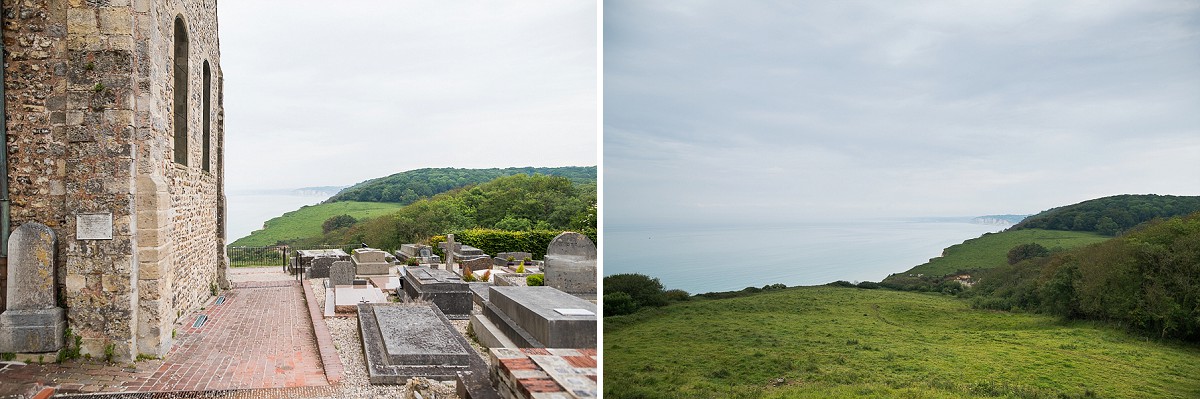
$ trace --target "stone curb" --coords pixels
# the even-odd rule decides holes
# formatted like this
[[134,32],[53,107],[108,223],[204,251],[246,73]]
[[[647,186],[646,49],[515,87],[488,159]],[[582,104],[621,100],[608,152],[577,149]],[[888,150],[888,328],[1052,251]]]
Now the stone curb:
[[305,296],[320,356],[327,380],[332,386],[341,382],[344,374],[344,367],[336,350],[330,333],[324,321],[323,315],[318,309],[316,299],[309,280],[303,280],[302,283]]

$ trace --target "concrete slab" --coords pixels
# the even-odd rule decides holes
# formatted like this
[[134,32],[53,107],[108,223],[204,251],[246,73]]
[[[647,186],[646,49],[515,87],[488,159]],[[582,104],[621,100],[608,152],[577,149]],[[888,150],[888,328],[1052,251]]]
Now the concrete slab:
[[336,313],[347,313],[354,312],[357,307],[360,303],[384,303],[388,302],[386,293],[375,287],[364,285],[360,286],[352,285],[339,285],[334,287],[334,301]]
[[472,314],[470,318],[470,323],[475,334],[477,341],[483,346],[487,348],[516,348],[519,346],[503,334],[502,329],[486,317],[481,314]]
[[[492,286],[489,294],[490,302],[515,322],[517,326],[526,331],[546,347],[567,348],[594,348],[597,344],[596,330],[597,322],[595,304],[550,287],[512,287]],[[589,310],[593,315],[572,315],[558,310]]]

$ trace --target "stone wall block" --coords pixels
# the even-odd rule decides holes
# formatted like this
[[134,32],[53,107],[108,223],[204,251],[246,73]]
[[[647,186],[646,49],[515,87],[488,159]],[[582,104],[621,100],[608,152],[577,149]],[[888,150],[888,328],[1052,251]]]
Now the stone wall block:
[[99,29],[95,9],[86,8],[72,7],[67,10],[67,23],[66,27],[68,32],[75,36],[89,36],[98,37]]
[[110,35],[123,35],[129,36],[132,32],[132,15],[128,7],[110,7],[99,9],[99,33]]

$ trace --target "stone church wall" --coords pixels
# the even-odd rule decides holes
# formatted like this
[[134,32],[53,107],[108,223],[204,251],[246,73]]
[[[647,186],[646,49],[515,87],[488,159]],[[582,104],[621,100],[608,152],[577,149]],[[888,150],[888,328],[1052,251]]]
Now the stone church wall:
[[[222,170],[223,116],[220,97],[220,75],[215,1],[117,0],[4,0],[5,77],[12,226],[35,220],[54,229],[59,238],[58,281],[71,330],[83,338],[83,353],[101,355],[110,344],[119,359],[131,359],[140,353],[161,356],[170,348],[173,324],[211,299],[210,287],[224,278]],[[173,73],[175,18],[182,17],[188,33],[188,165],[175,163],[173,125],[174,84]],[[87,213],[112,216],[112,239],[80,239],[76,235],[76,217]],[[204,61],[210,65],[209,113],[211,152],[208,170],[202,168]]]

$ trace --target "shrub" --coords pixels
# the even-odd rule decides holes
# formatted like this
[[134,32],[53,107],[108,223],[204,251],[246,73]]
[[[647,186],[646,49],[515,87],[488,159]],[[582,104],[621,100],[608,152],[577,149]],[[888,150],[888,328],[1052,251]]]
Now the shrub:
[[526,280],[527,286],[544,286],[544,275],[539,273],[540,274],[534,274],[526,276]]
[[690,296],[688,292],[680,289],[672,289],[664,291],[664,297],[669,301],[674,301],[674,302],[690,300]]
[[525,268],[524,264],[522,264],[518,266],[516,270],[516,273],[525,273]]
[[411,266],[418,266],[419,264],[419,260],[415,257],[409,257],[406,261],[406,265]]
[[605,295],[616,292],[623,292],[627,294],[636,302],[639,307],[644,306],[663,306],[667,304],[667,300],[664,294],[662,285],[657,278],[651,278],[645,275],[636,274],[618,274],[604,277],[603,283],[604,285]]
[[825,284],[827,286],[835,287],[852,288],[856,287],[854,284],[847,281],[841,280]]
[[857,284],[857,288],[870,289],[877,289],[881,287],[879,283],[868,281],[863,281]]
[[603,317],[623,315],[634,313],[638,309],[638,305],[628,293],[618,291],[603,296]]
[[472,282],[477,281],[477,279],[473,273],[468,272],[463,274],[463,280],[466,282]]
[[115,344],[109,342],[104,348],[104,358],[105,362],[111,363],[115,357]]

